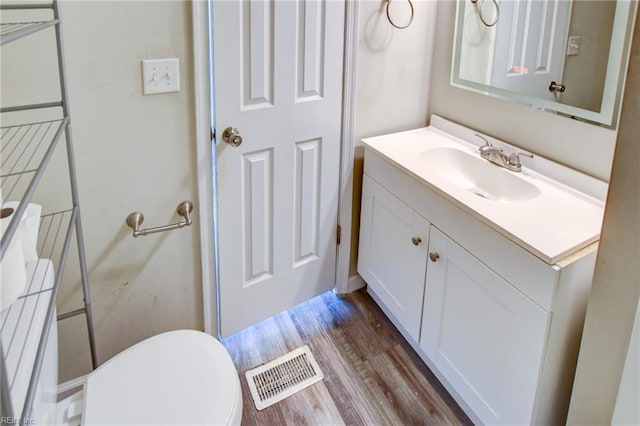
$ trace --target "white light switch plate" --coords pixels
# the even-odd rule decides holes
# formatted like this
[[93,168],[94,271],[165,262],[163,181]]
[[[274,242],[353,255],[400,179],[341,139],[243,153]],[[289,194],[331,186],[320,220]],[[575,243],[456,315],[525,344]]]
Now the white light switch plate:
[[570,36],[568,39],[566,56],[573,56],[578,55],[580,50],[581,44],[581,36]]
[[178,58],[170,58],[166,59],[142,60],[143,82],[143,92],[145,95],[171,92],[176,92],[180,90],[179,79],[179,62]]

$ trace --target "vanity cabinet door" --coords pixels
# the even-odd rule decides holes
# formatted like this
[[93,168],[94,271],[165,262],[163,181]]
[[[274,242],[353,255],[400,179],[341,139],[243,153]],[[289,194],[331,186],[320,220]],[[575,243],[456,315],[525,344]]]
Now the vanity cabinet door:
[[431,227],[429,252],[440,256],[435,260],[431,259],[427,271],[422,329],[420,339],[420,346],[453,388],[485,424],[527,424],[531,423],[538,378],[541,371],[549,314],[436,228]]
[[384,305],[383,307],[417,343],[419,337],[422,308],[427,251],[430,223],[367,175],[365,173],[363,187],[358,271],[368,285],[369,291]]

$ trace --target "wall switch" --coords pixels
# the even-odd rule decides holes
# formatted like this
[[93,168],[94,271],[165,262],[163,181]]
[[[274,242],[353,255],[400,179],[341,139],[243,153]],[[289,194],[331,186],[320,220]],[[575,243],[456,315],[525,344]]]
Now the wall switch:
[[180,90],[179,80],[179,62],[178,58],[170,58],[166,59],[142,60],[143,87],[143,92],[145,95],[171,92],[176,92]]
[[566,56],[574,56],[579,54],[579,52],[581,44],[581,36],[570,36],[568,39]]

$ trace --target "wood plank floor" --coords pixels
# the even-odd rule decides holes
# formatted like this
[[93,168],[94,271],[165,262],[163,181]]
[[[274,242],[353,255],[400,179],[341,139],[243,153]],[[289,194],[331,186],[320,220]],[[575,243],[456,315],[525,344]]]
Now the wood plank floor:
[[[241,378],[243,397],[243,425],[332,425],[336,424],[363,425],[452,425],[472,423],[366,292],[362,290],[340,297],[329,292],[222,340],[237,368]],[[304,344],[308,344],[325,376],[323,380],[260,412],[255,409],[244,375],[245,371],[282,355]]]

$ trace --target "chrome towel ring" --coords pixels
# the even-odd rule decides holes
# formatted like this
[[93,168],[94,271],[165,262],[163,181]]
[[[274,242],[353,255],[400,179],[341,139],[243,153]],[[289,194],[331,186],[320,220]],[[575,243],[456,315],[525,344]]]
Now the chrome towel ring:
[[483,15],[482,11],[485,0],[470,0],[472,4],[476,6],[478,13],[479,18],[484,25],[488,27],[491,27],[497,24],[499,19],[500,14],[500,10],[499,5],[497,0],[490,0],[493,2],[496,12],[494,21],[491,23],[487,22]]
[[[412,23],[414,18],[414,8],[413,4],[411,0],[407,0],[410,7],[411,15],[408,21],[405,25],[398,25],[394,23],[390,15],[389,10],[389,6],[391,2],[391,0],[384,0],[386,3],[386,15],[388,19],[388,20],[392,26],[398,29],[405,29],[409,27]],[[495,1],[497,0],[492,0]]]

